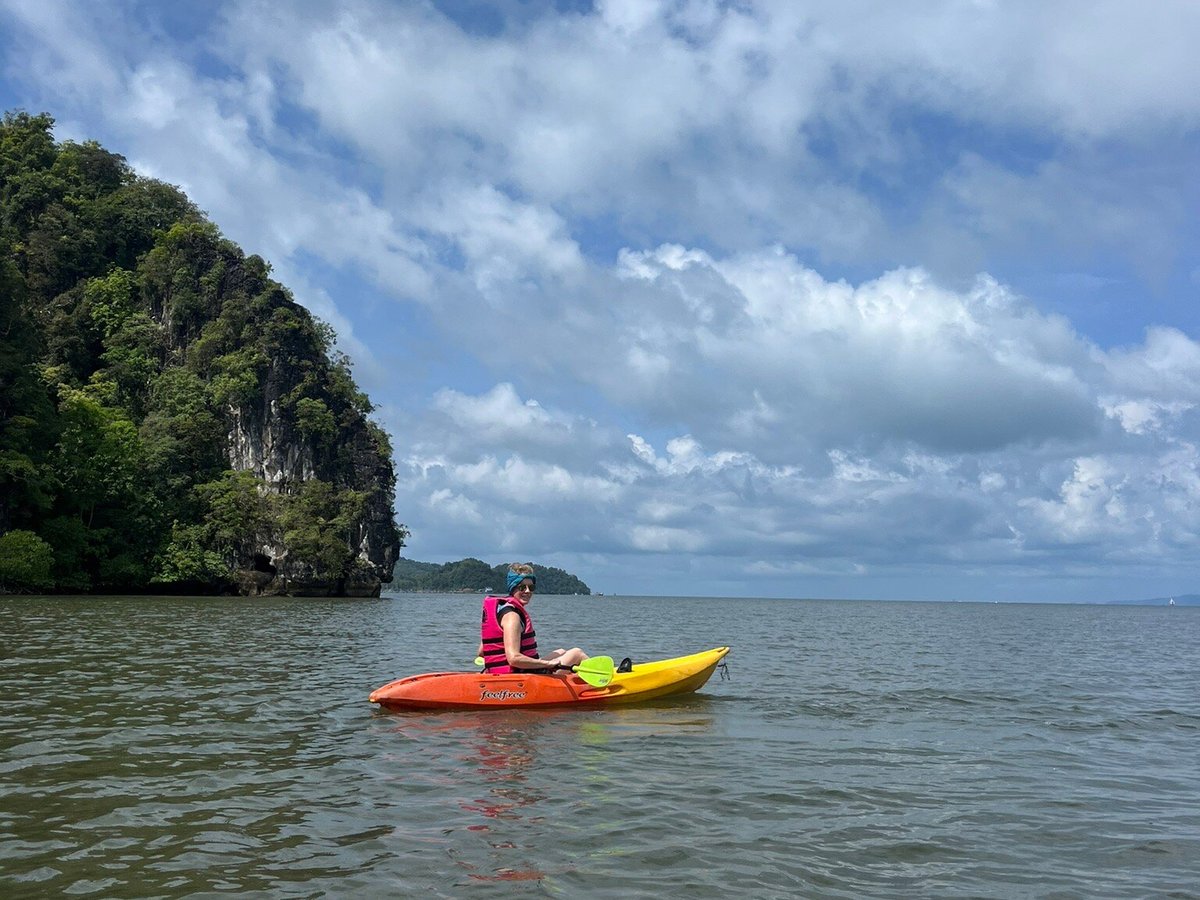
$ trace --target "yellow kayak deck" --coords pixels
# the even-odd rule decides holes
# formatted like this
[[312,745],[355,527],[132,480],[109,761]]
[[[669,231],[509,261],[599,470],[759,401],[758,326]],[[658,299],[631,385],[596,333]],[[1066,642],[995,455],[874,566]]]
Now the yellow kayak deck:
[[607,687],[593,690],[605,692],[607,701],[611,703],[646,700],[660,697],[692,692],[703,686],[710,678],[716,667],[729,651],[730,647],[720,647],[677,658],[633,664],[632,671],[615,673],[612,681]]

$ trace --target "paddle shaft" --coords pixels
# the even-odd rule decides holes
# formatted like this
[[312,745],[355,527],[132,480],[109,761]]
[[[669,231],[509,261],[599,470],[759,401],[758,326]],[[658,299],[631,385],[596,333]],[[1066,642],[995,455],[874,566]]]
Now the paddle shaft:
[[[579,675],[581,679],[593,686],[602,687],[611,682],[614,671],[614,665],[611,657],[603,656],[590,658],[575,666],[556,666],[557,669],[567,669]],[[485,661],[482,657],[476,657],[473,663],[477,666],[483,666]]]

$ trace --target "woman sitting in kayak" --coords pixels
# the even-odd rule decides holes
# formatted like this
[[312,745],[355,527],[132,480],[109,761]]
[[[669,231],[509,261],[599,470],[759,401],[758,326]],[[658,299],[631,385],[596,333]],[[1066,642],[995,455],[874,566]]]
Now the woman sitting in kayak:
[[581,648],[557,649],[543,659],[538,654],[535,629],[526,606],[535,592],[536,579],[532,565],[512,564],[507,575],[508,596],[503,598],[490,596],[484,599],[481,627],[481,643],[477,654],[483,658],[485,672],[499,674],[523,671],[549,673],[561,668],[570,668],[590,658]]

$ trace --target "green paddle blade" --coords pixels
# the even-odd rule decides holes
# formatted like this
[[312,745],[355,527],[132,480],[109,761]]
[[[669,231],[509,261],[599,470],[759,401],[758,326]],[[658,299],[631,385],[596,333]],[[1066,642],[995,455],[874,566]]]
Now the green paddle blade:
[[588,684],[597,687],[607,686],[612,680],[614,673],[614,663],[612,658],[607,656],[600,656],[587,659],[572,669],[584,681]]

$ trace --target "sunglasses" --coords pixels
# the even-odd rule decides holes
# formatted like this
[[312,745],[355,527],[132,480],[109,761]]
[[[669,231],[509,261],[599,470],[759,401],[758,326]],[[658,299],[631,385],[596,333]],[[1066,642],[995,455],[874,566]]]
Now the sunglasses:
[[530,584],[519,584],[514,590],[517,592],[521,592],[528,591],[532,594],[535,590],[535,587]]

